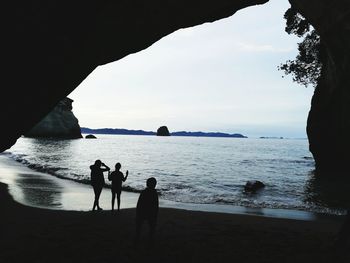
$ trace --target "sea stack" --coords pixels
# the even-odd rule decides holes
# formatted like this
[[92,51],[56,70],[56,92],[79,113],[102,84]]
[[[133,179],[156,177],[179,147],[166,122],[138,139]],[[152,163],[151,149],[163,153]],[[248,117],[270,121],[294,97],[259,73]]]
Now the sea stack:
[[73,100],[69,98],[65,98],[59,102],[51,112],[32,128],[29,132],[24,135],[27,137],[41,137],[48,138],[67,139],[71,139],[82,138],[80,127],[77,119],[74,115],[72,111],[72,106]]
[[162,126],[158,128],[157,132],[157,136],[170,136],[169,130],[168,130],[167,126]]

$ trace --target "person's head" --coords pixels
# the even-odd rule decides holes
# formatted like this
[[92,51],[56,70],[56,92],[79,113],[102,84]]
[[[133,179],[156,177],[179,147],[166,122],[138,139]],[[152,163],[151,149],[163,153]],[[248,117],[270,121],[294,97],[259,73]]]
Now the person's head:
[[146,182],[147,187],[153,189],[155,189],[157,182],[157,180],[153,177],[149,178],[148,178]]
[[119,162],[115,164],[115,170],[120,170],[121,166],[121,164]]
[[102,160],[96,160],[94,165],[98,167],[101,167],[102,162],[100,161]]

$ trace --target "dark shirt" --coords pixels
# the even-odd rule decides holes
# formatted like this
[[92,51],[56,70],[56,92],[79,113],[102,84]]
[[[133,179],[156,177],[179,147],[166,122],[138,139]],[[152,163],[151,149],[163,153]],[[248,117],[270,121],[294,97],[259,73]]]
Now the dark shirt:
[[150,188],[146,188],[146,189],[142,191],[139,197],[137,204],[137,210],[136,208],[137,217],[142,218],[155,220],[157,216],[159,207],[158,194],[156,190]]
[[104,175],[103,174],[104,171],[107,171],[107,169],[104,169],[100,167],[94,166],[96,165],[92,165],[90,166],[91,172],[91,185],[95,186],[99,186],[103,187],[103,186],[105,183]]
[[127,177],[124,177],[123,173],[120,171],[114,171],[109,175],[108,179],[112,182],[112,188],[115,189],[121,190],[122,186],[122,182],[125,182]]

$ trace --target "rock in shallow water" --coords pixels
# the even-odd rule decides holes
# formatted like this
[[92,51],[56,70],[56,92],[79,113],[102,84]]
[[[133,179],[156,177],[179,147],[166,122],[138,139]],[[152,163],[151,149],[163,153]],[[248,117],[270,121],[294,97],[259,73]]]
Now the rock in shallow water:
[[251,180],[253,181],[248,181],[244,187],[244,190],[247,192],[251,192],[253,193],[265,187],[265,184],[260,181],[256,180]]

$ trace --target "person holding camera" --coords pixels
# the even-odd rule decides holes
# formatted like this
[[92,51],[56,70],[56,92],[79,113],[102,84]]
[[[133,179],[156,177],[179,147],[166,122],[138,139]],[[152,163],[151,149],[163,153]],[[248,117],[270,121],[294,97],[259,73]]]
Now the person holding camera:
[[103,210],[99,205],[99,200],[105,181],[104,177],[103,172],[108,171],[110,171],[110,168],[103,163],[102,164],[101,160],[96,160],[94,164],[90,166],[91,172],[91,184],[93,188],[95,196],[92,212],[93,210],[94,212],[97,206],[97,210]]

